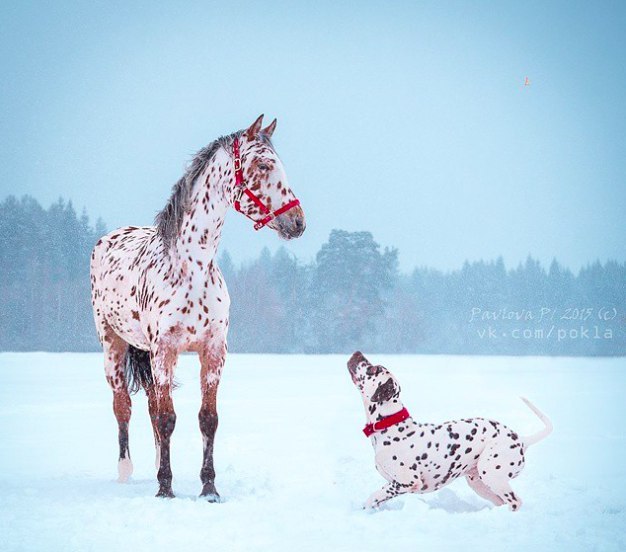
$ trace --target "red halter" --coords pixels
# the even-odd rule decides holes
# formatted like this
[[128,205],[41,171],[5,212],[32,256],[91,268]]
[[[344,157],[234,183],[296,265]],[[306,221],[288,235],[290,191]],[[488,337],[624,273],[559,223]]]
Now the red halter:
[[364,427],[363,431],[366,436],[369,437],[374,433],[386,429],[403,421],[409,418],[410,415],[406,408],[404,408],[396,413],[389,416],[385,417],[378,421],[370,424],[368,424]]
[[[244,182],[242,166],[238,138],[234,138],[233,149],[235,173],[235,186],[240,188],[235,197],[234,206],[237,211],[240,212],[255,222],[254,229],[259,230],[265,226],[275,218],[300,204],[299,199],[294,199],[272,212],[268,206],[261,201],[259,197],[246,186]],[[241,209],[240,200],[244,192],[259,208],[265,216],[261,220],[256,221]]]

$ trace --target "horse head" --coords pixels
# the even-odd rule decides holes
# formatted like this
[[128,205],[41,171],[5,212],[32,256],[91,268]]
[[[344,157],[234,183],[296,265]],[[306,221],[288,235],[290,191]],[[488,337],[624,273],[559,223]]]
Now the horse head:
[[236,209],[254,221],[256,230],[266,226],[276,231],[280,237],[288,240],[301,236],[305,229],[305,217],[297,199],[289,186],[284,167],[272,144],[271,139],[276,127],[276,119],[266,127],[262,128],[263,114],[233,142],[233,152],[235,168],[235,185],[233,191],[233,203]]

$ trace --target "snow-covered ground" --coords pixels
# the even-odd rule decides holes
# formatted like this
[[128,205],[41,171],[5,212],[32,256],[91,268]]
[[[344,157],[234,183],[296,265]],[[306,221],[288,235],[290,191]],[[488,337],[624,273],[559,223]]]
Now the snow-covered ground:
[[384,482],[375,470],[370,442],[360,433],[364,418],[361,401],[346,372],[346,356],[289,356],[229,355],[220,390],[220,424],[216,441],[217,486],[224,501],[218,505],[198,500],[201,441],[197,420],[199,404],[198,363],[194,356],[181,357],[175,401],[178,417],[172,448],[175,500],[156,499],[153,440],[144,396],[136,395],[130,435],[135,472],[130,484],[116,484],[117,432],[99,354],[22,354],[0,353],[0,550],[132,550],[297,551],[518,550],[626,550],[626,359],[600,359],[414,356],[371,356],[394,372],[402,384],[404,402],[416,420],[437,421],[474,415],[497,418],[524,435],[538,430],[541,424],[517,397],[525,394],[552,418],[556,432],[529,451],[525,470],[512,486],[525,502],[518,513],[490,506],[460,481],[434,494],[401,496],[377,513],[361,511],[362,502]]

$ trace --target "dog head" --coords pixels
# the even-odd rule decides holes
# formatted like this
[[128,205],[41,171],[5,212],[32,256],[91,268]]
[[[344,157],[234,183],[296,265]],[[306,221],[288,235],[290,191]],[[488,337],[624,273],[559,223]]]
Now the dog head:
[[372,365],[359,350],[352,355],[347,364],[353,382],[360,391],[365,401],[374,405],[390,402],[398,403],[401,389],[394,376],[384,367],[380,365]]

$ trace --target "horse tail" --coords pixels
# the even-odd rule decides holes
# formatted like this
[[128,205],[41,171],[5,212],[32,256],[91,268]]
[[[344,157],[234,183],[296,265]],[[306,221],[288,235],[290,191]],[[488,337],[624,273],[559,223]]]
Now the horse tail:
[[125,370],[125,376],[128,392],[131,394],[137,393],[142,388],[147,389],[153,385],[153,380],[150,359],[150,353],[136,348],[131,345],[129,345],[126,355]]

